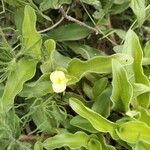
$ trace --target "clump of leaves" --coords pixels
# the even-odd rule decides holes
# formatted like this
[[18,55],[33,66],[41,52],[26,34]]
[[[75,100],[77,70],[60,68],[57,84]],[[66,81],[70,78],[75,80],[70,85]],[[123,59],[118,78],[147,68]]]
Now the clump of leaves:
[[118,0],[111,1],[97,0],[50,0],[37,0],[1,0],[0,9],[0,80],[0,150],[45,150],[63,149],[67,150],[71,149],[82,150],[120,150],[124,149],[133,150],[146,150],[150,149],[150,64],[150,44],[149,37],[150,30],[149,25],[150,13],[149,9],[150,5],[148,0],[128,0],[124,1]]

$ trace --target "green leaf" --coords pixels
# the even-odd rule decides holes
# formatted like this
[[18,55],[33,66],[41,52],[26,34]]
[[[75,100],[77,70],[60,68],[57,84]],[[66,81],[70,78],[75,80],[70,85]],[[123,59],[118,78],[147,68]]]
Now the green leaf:
[[50,78],[50,74],[48,73],[46,73],[42,75],[37,81],[30,83],[25,84],[22,91],[19,94],[20,96],[25,97],[31,98],[32,97],[40,97],[45,95],[49,93],[53,93],[53,89],[52,88]]
[[55,40],[56,41],[62,42],[63,41],[68,41],[79,40],[84,38],[88,36],[91,32],[92,31],[84,27],[74,23],[70,23],[72,24],[69,24],[57,27],[58,28],[51,30],[53,31],[48,32],[48,37]]
[[40,34],[37,32],[36,27],[36,16],[35,11],[31,6],[27,5],[26,4],[24,11],[24,17],[22,25],[22,49],[25,53],[26,54],[31,56],[35,58],[40,58],[41,56],[41,48],[42,40]]
[[112,146],[107,144],[107,141],[106,143],[105,139],[103,135],[99,135],[99,139],[98,139],[101,144],[102,148],[102,150],[116,150],[115,147]]
[[83,91],[87,97],[90,97],[88,98],[93,99],[93,91],[91,86],[86,82],[86,81],[82,83],[82,87]]
[[150,57],[148,58],[143,58],[142,65],[145,66],[150,65]]
[[8,114],[4,113],[1,113],[0,120],[0,138],[1,138],[0,140],[4,139],[8,139],[9,140],[10,136],[9,138],[10,134],[14,137],[17,138],[19,137],[21,133],[20,126],[20,121],[19,117],[15,114],[15,111],[11,110],[6,113]]
[[132,57],[129,56],[124,54],[113,54],[115,55],[107,56],[100,56],[94,57],[86,61],[82,61],[78,59],[72,59],[68,65],[68,66],[67,70],[69,75],[72,76],[76,77],[76,81],[73,82],[78,82],[85,74],[93,72],[94,73],[108,74],[111,73],[112,69],[112,59],[116,59],[117,60],[123,65],[127,65],[131,64],[133,60]]
[[126,31],[125,31],[121,29],[115,29],[114,31],[119,37],[120,38],[124,40],[126,35]]
[[71,149],[78,149],[82,147],[87,148],[87,144],[89,140],[89,136],[87,135],[83,132],[76,132],[75,134],[67,133],[65,133],[59,134],[53,137],[46,139],[43,144],[45,149],[52,150],[57,148],[61,148],[62,147],[67,146]]
[[146,58],[150,58],[150,41],[149,41],[145,44],[144,51],[144,55]]
[[51,72],[54,70],[58,69],[59,68],[67,68],[69,61],[70,63],[71,58],[65,56],[61,54],[57,51],[55,50],[56,48],[56,42],[54,40],[50,39],[49,39],[44,42],[45,49],[46,47],[45,54],[45,58],[46,56],[45,60],[40,67],[40,68],[42,72],[42,73],[46,73]]
[[140,113],[140,115],[138,119],[139,121],[144,122],[149,126],[150,126],[150,112],[148,110],[141,107],[139,107],[138,110]]
[[95,129],[101,132],[108,132],[112,135],[113,135],[115,128],[116,130],[117,124],[114,123],[108,120],[92,110],[84,106],[82,102],[75,98],[70,98],[69,101],[69,103],[72,109],[82,117],[88,120],[92,125]]
[[57,9],[61,7],[61,5],[66,4],[70,4],[71,2],[71,0],[44,0],[40,3],[40,7],[41,11],[43,11],[47,10],[51,8],[52,9]]
[[88,143],[88,150],[102,150],[102,148],[101,144],[97,139],[91,138]]
[[5,87],[4,84],[0,83],[0,96],[1,98]]
[[150,92],[150,87],[143,84],[138,83],[134,83],[133,85],[134,91],[134,98],[135,98],[140,95],[145,93]]
[[23,86],[23,85],[27,80],[31,79],[34,75],[35,74],[37,61],[33,60],[27,59],[22,58],[18,63],[16,63],[14,71],[12,71],[8,78],[4,91],[3,95],[1,99],[1,103],[3,108],[3,110],[7,112],[13,105],[14,103],[14,99],[17,94],[22,90]]
[[99,50],[84,44],[85,45],[81,44],[80,44],[76,42],[65,42],[65,45],[69,47],[71,50],[77,54],[82,56],[83,58],[88,59],[89,59],[96,56],[101,55],[106,55],[101,51]]
[[30,107],[30,113],[32,116],[32,118],[37,127],[40,131],[53,134],[57,132],[57,127],[62,126],[65,128],[69,127],[68,126],[68,121],[67,114],[63,107],[58,105],[57,104],[55,101],[53,101],[51,97],[45,100],[41,98],[34,99],[36,100],[33,103]]
[[130,6],[137,18],[139,25],[142,25],[145,20],[146,13],[145,4],[145,0],[131,0],[131,2]]
[[121,140],[122,139],[123,141],[127,141],[126,142],[135,144],[138,140],[143,140],[149,142],[150,142],[150,127],[144,123],[139,121],[131,121],[124,123],[121,125],[120,125],[119,129],[116,130],[117,133]]
[[31,104],[30,111],[31,112],[33,121],[37,127],[37,129],[38,129],[42,132],[51,132],[53,130],[54,132],[54,129],[52,128],[56,127],[56,121],[50,110],[52,110],[51,106],[50,99],[47,100],[43,102],[43,99],[39,99],[41,98],[37,99],[36,98],[36,103],[33,107]]
[[108,83],[108,79],[104,77],[105,78],[98,79],[100,80],[95,81],[92,91],[95,99],[96,98],[103,92],[103,91],[106,87]]
[[34,146],[34,150],[43,150],[43,147],[41,142],[39,141],[37,141]]
[[[127,33],[126,38],[123,49],[123,52],[133,57],[134,58],[134,62],[133,63],[130,67],[131,75],[133,78],[133,83],[140,83],[146,85],[144,86],[148,86],[150,85],[148,80],[146,76],[144,75],[142,65],[142,61],[143,55],[141,47],[139,40],[139,39],[135,33],[131,30],[130,29]],[[139,104],[140,105],[144,107],[147,107],[149,103],[149,100],[150,98],[148,93],[145,93],[137,97],[137,100]]]
[[146,19],[150,18],[150,9],[149,11],[150,6],[147,4],[149,4],[149,0],[145,0],[145,5],[147,6],[146,9]]
[[87,4],[95,6],[99,6],[100,5],[100,1],[98,0],[80,0],[83,2]]
[[95,133],[99,132],[95,129],[93,127],[88,120],[77,115],[78,116],[73,117],[71,121],[70,120],[70,124],[74,126],[89,132],[91,133]]
[[123,45],[117,45],[113,47],[113,50],[117,53],[122,53]]
[[133,146],[133,150],[148,150],[150,147],[150,143],[143,141],[138,141],[134,147]]
[[24,17],[24,7],[20,7],[16,9],[14,13],[14,19],[16,27],[20,34],[21,34],[22,30],[22,25]]
[[114,60],[112,62],[112,67],[113,77],[112,86],[113,86],[111,98],[114,104],[114,109],[118,111],[126,112],[129,111],[129,107],[133,94],[133,90],[132,86],[128,80],[126,71],[123,67],[118,61]]
[[11,110],[6,113],[1,113],[0,118],[0,146],[1,150],[5,150],[6,147],[10,147],[8,146],[10,145],[12,149],[13,145],[15,145],[15,143],[13,142],[11,142],[11,138],[15,138],[18,139],[21,133],[20,122],[20,120],[18,116],[16,115],[14,110]]
[[71,58],[65,56],[56,51],[53,51],[51,55],[51,58],[47,61],[44,62],[40,67],[42,72],[45,73],[51,72],[58,69],[58,70],[63,68],[67,68],[68,65],[71,60]]
[[46,54],[45,54],[48,58],[45,59],[50,59],[52,53],[56,48],[56,43],[53,39],[49,39],[44,42],[44,43]]
[[[114,14],[119,14],[126,10],[129,6],[130,4],[130,0],[124,0],[126,1],[119,0],[115,0],[114,3],[116,3],[112,6],[111,10],[111,14],[116,15]],[[116,4],[116,5],[115,6],[115,4]]]
[[52,55],[54,60],[53,64],[55,69],[61,67],[59,68],[65,67],[63,68],[67,68],[69,63],[71,60],[71,58],[65,56],[56,51],[54,51],[53,55]]
[[9,150],[9,149],[16,150],[32,150],[31,147],[32,146],[28,143],[22,142],[16,142],[18,143],[14,142],[11,142],[7,148]]
[[110,97],[112,93],[112,88],[109,87],[103,91],[98,97],[96,97],[95,101],[92,107],[92,111],[93,110],[103,116],[107,118],[110,114],[111,104],[111,102]]
[[[5,2],[14,7],[19,7],[25,4],[24,3],[22,0],[4,0]],[[25,1],[26,3],[26,0]]]
[[63,125],[66,129],[68,125],[68,120],[66,110],[65,111],[63,107],[59,107],[56,103],[57,102],[53,102],[52,105],[52,112],[51,112],[57,122],[57,124],[60,124]]
[[64,101],[68,103],[69,103],[69,98],[74,97],[82,101],[84,101],[84,98],[80,95],[76,93],[72,92],[68,92],[66,91],[64,96],[63,97]]
[[45,49],[43,53],[44,61],[40,67],[41,70],[43,74],[46,73],[53,71],[53,61],[55,60],[53,56],[53,54],[56,48],[56,43],[53,39],[49,39],[45,41],[44,44]]
[[45,48],[44,55],[45,59],[41,66],[40,67],[40,68],[43,74],[44,73],[45,73],[53,71],[54,65],[54,60],[55,60],[53,56],[56,48],[56,43],[53,39],[49,39],[45,41],[44,44]]

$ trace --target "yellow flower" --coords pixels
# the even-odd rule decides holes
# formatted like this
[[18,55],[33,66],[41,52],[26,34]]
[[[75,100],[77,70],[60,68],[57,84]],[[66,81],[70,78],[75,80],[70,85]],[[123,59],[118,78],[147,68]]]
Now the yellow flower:
[[54,91],[54,92],[59,93],[63,92],[63,90],[64,92],[66,88],[66,84],[68,81],[63,71],[55,71],[50,74],[50,79],[52,82],[52,87]]

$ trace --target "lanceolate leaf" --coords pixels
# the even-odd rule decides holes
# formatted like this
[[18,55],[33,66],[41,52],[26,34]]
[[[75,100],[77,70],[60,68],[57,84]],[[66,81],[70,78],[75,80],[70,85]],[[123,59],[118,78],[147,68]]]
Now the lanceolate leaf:
[[[4,1],[15,8],[22,6],[24,3],[23,1],[19,0],[6,0]],[[26,1],[27,0],[25,0],[25,1]]]
[[131,0],[131,2],[130,6],[136,16],[140,26],[141,25],[142,25],[145,20],[146,11],[145,6],[145,0]]
[[35,100],[39,102],[36,103],[38,104],[33,107],[31,107],[32,117],[32,118],[34,122],[34,123],[40,131],[45,132],[50,132],[52,130],[54,129],[52,128],[56,126],[56,122],[54,118],[49,111],[51,108],[50,109],[50,104],[47,102],[44,103],[42,100],[37,100],[39,99]]
[[36,15],[34,10],[31,6],[27,5],[26,4],[24,11],[24,18],[22,26],[22,44],[23,44],[22,48],[24,52],[28,55],[30,55],[35,58],[40,58],[41,56],[41,49],[40,51],[41,47],[42,41],[40,34],[37,32],[36,27]]
[[98,133],[98,132],[91,124],[88,120],[79,116],[77,116],[73,117],[73,118],[70,122],[70,124],[84,130],[89,132],[92,133]]
[[102,148],[101,144],[97,139],[91,138],[89,142],[88,143],[88,150],[102,150]]
[[8,78],[4,91],[1,101],[3,109],[7,112],[12,106],[13,105],[15,96],[22,90],[23,86],[23,85],[27,80],[31,79],[34,75],[35,74],[37,61],[33,60],[27,59],[22,58],[18,63],[16,63],[15,69],[12,71]]
[[112,69],[112,59],[116,59],[117,60],[123,65],[127,65],[131,64],[133,60],[132,57],[129,56],[124,54],[113,54],[115,55],[107,56],[102,56],[92,57],[94,58],[87,60],[89,61],[82,61],[78,59],[73,59],[68,65],[68,69],[67,67],[68,73],[71,76],[73,76],[77,78],[77,80],[76,82],[80,80],[86,73],[94,72],[95,73],[107,74],[111,73]]
[[[142,59],[143,55],[139,40],[136,34],[131,30],[130,29],[127,33],[126,38],[124,45],[123,52],[133,57],[134,59],[133,65],[132,63],[130,70],[131,68],[133,79],[134,77],[134,82],[137,83],[141,83],[145,85],[145,86],[149,86],[150,85],[148,80],[146,76],[144,75],[142,65]],[[137,98],[139,105],[144,106],[142,107],[147,107],[149,103],[149,93],[145,93],[141,95],[137,97]]]
[[[120,126],[118,130],[116,130],[118,135],[122,140],[127,142],[130,143],[134,143],[134,144],[139,140],[143,140],[149,142],[150,142],[150,127],[144,123],[139,121],[130,121],[121,125]],[[129,134],[130,133],[132,134]]]
[[146,58],[150,58],[150,41],[149,41],[145,44],[144,51],[144,55]]
[[101,55],[106,55],[101,51],[99,50],[84,44],[80,44],[77,42],[65,42],[64,44],[68,47],[74,52],[77,54],[82,56],[83,58],[88,59],[89,59],[96,56]]
[[45,52],[46,50],[45,54],[46,53],[45,55],[49,57],[44,58],[46,59],[40,67],[42,72],[43,73],[47,73],[57,69],[60,67],[61,68],[67,68],[69,61],[70,63],[71,58],[65,56],[61,54],[57,51],[55,50],[56,46],[56,42],[54,40],[50,39],[49,39],[45,41],[44,45],[46,49]]
[[37,141],[34,146],[34,150],[43,150],[42,142],[38,141]]
[[139,120],[146,123],[149,127],[150,125],[150,112],[148,110],[141,107],[139,107],[138,110],[140,113],[138,120]]
[[103,92],[103,91],[106,87],[108,83],[108,79],[106,78],[102,78],[96,81],[95,81],[92,91],[95,99],[96,98]]
[[22,91],[19,94],[20,96],[25,97],[31,98],[32,97],[40,97],[45,95],[49,93],[53,93],[53,92],[50,80],[50,74],[48,73],[46,73],[42,75],[37,81],[30,83],[25,84]]
[[45,139],[43,146],[44,144],[44,148],[46,148],[48,150],[52,150],[57,148],[61,148],[62,147],[67,146],[72,149],[78,149],[82,147],[87,148],[87,145],[89,140],[89,136],[87,135],[83,132],[76,132],[75,134],[67,133],[65,133],[59,134],[53,137],[49,138],[46,141]]
[[98,0],[80,0],[83,2],[90,5],[95,5],[93,6],[97,5],[95,6],[100,6],[100,1]]
[[92,110],[93,110],[103,116],[107,118],[110,114],[111,104],[112,103],[110,98],[112,93],[112,88],[108,87],[110,88],[107,88],[96,98],[94,104],[93,102]]
[[40,2],[40,9],[43,11],[50,9],[56,9],[60,8],[62,4],[70,4],[71,2],[71,0],[49,0],[51,1],[47,0],[44,0],[44,2],[43,0],[41,4]]
[[150,147],[150,143],[145,141],[138,141],[134,147],[133,146],[133,150],[148,150]]
[[112,146],[107,144],[104,137],[101,135],[99,135],[99,142],[101,143],[102,149],[103,150],[116,150],[115,147]]
[[94,95],[93,97],[92,87],[85,81],[84,83],[83,81],[83,86],[82,87],[83,91],[87,97],[90,97],[88,98],[93,99]]
[[44,43],[46,54],[45,55],[47,56],[46,59],[50,59],[52,57],[52,53],[56,48],[56,43],[53,39],[49,39],[44,42]]
[[136,97],[140,95],[145,93],[149,93],[150,91],[150,87],[143,84],[138,83],[134,83],[136,84],[133,84],[134,92],[134,97]]
[[111,98],[114,104],[114,108],[118,111],[120,111],[127,112],[129,109],[130,102],[132,98],[133,94],[133,90],[132,86],[128,80],[126,71],[120,63],[115,60],[113,60],[112,63],[113,80],[112,83],[113,87],[112,94]]
[[84,27],[74,23],[72,23],[70,24],[61,26],[53,30],[48,33],[49,38],[51,38],[57,41],[68,41],[79,40],[86,37],[87,36],[91,33],[91,30],[88,29]]
[[118,125],[106,119],[97,113],[90,109],[84,106],[82,102],[75,98],[70,98],[69,102],[72,109],[82,117],[88,120],[92,125],[95,129],[101,132],[109,132],[110,134],[114,134],[113,133],[117,126]]

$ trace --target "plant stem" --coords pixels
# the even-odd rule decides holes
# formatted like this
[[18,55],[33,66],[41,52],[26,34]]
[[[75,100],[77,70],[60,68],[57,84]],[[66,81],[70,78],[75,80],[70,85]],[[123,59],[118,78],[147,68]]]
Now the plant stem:
[[59,21],[52,26],[47,28],[40,31],[39,32],[39,33],[43,33],[51,30],[60,24],[64,19],[64,17],[62,17]]
[[[43,33],[51,30],[56,27],[64,20],[64,16],[62,16],[60,20],[50,27],[47,28],[40,31],[39,32],[39,33]],[[69,6],[67,10],[65,13],[67,14],[69,12],[70,8]]]
[[64,17],[65,18],[68,20],[76,23],[89,29],[95,32],[97,33],[95,34],[98,34],[98,30],[97,29],[86,24],[85,23],[78,20],[68,15],[67,14],[63,9],[61,6],[60,11]]
[[19,137],[19,141],[23,142],[27,141],[26,142],[32,141],[36,141],[39,137],[38,136],[28,135],[22,135]]
[[2,5],[2,12],[1,10],[0,14],[5,13],[5,11],[4,0],[1,1]]

